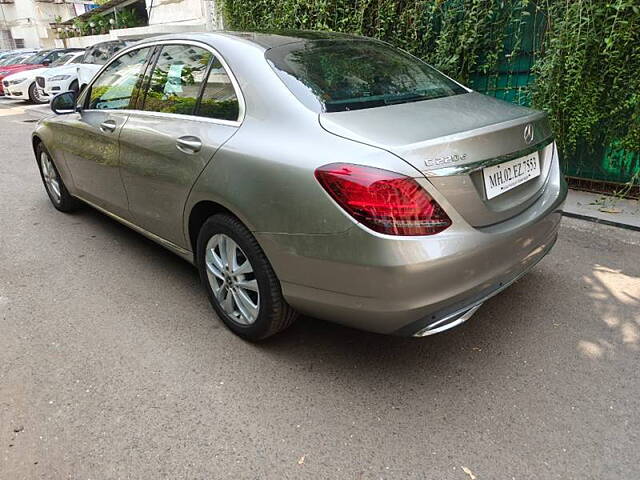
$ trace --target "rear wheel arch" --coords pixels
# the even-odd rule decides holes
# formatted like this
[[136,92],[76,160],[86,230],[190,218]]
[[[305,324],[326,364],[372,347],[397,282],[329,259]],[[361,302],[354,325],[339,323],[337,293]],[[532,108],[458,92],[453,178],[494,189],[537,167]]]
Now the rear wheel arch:
[[221,204],[210,200],[203,200],[194,205],[189,213],[188,228],[189,243],[194,254],[194,260],[197,253],[197,241],[200,230],[208,218],[216,214],[224,213],[236,218],[242,223],[246,225],[239,216]]

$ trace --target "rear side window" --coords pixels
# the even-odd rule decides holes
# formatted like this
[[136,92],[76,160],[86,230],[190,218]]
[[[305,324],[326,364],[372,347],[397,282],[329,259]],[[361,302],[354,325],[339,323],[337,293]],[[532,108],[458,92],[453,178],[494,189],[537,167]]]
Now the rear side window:
[[227,73],[219,60],[215,58],[212,64],[210,72],[205,85],[200,103],[197,111],[197,115],[210,118],[233,121],[237,121],[239,116],[239,104],[234,87]]
[[238,100],[231,80],[220,61],[208,50],[193,45],[168,45],[163,47],[153,70],[142,110],[149,111],[193,115],[222,120],[237,120],[239,112]]
[[400,50],[378,41],[363,39],[324,39],[292,43],[268,50],[266,57],[274,70],[297,98],[312,109],[327,112],[335,112],[369,108],[402,103],[420,101],[466,93],[465,89],[420,60]]
[[126,53],[109,64],[90,86],[88,109],[128,109],[132,98],[136,95],[142,80],[145,64],[152,48],[146,47]]
[[193,114],[207,70],[212,57],[212,53],[204,49],[190,45],[168,45],[163,47],[151,75],[150,83],[146,95],[142,109],[146,111],[185,114]]

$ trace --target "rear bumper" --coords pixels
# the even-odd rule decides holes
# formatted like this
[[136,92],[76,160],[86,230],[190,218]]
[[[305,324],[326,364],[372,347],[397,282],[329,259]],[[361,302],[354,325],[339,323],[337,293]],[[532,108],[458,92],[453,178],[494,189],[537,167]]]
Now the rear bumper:
[[473,228],[458,216],[450,229],[431,237],[394,237],[376,234],[358,226],[335,235],[296,235],[256,233],[256,237],[265,251],[282,283],[283,294],[288,302],[302,313],[369,331],[407,335],[435,333],[452,327],[465,320],[464,316],[486,299],[502,290],[530,269],[550,251],[556,239],[567,187],[556,167],[544,191],[535,203],[515,217],[490,227]]
[[473,297],[465,298],[461,304],[453,305],[440,311],[436,312],[403,327],[394,333],[398,335],[422,337],[442,332],[458,326],[468,320],[482,305],[486,301],[504,290],[530,271],[551,249],[557,239],[557,234],[551,244],[545,246],[541,255],[537,256],[537,260],[515,276],[502,278],[502,280],[487,288]]

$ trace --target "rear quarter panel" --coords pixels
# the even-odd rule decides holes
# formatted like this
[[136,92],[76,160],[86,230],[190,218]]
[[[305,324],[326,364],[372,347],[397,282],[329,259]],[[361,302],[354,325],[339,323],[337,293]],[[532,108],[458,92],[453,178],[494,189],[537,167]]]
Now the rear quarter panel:
[[327,132],[320,126],[318,114],[308,109],[298,101],[272,70],[264,57],[264,49],[252,44],[218,38],[213,45],[226,60],[237,79],[245,100],[245,116],[238,131],[215,155],[195,184],[185,209],[184,229],[187,236],[189,212],[199,201],[214,201],[224,206],[241,219],[251,231],[296,234],[325,234],[344,231],[354,225],[354,221],[333,202],[315,179],[314,172],[317,167],[330,163],[343,162],[375,166],[410,176],[422,176],[416,169],[396,156],[379,148],[348,140]]

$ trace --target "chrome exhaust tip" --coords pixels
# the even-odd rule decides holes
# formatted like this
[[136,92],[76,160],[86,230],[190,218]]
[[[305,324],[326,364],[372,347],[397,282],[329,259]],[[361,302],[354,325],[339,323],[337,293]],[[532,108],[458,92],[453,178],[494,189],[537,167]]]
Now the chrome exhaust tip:
[[415,337],[423,337],[443,332],[459,325],[468,320],[480,307],[483,303],[479,303],[470,308],[459,311],[430,324],[413,335]]

